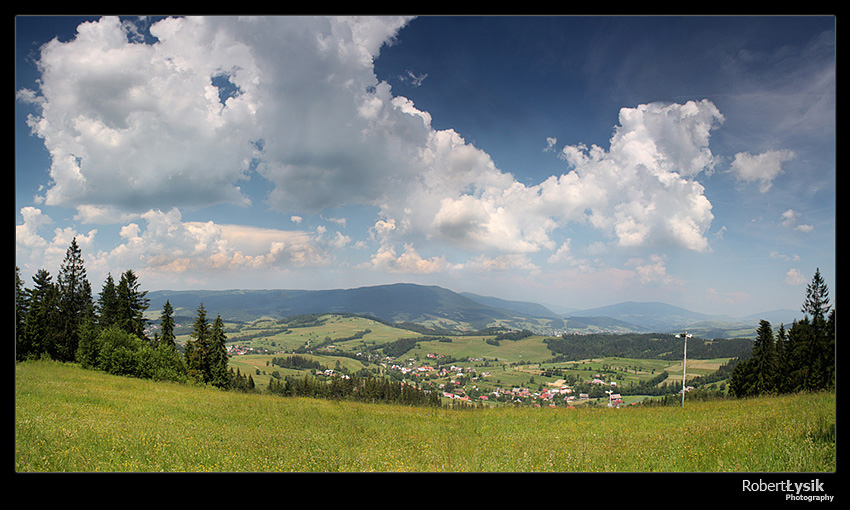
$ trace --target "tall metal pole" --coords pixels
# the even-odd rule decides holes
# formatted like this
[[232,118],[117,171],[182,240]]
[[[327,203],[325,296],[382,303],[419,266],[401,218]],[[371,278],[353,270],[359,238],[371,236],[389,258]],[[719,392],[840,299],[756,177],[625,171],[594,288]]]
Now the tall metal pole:
[[682,407],[684,407],[685,396],[686,386],[686,374],[687,352],[687,339],[693,335],[686,333],[678,334],[675,337],[684,339],[684,347],[683,370],[682,397]]
[[687,352],[687,339],[689,335],[685,334],[684,339],[684,348],[683,369],[683,373],[682,396],[682,407],[684,407],[685,395],[686,374]]

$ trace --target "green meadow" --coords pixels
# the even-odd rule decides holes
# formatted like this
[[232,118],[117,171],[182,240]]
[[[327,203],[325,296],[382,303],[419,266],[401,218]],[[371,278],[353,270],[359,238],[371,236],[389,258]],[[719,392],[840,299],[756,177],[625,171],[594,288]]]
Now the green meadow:
[[15,467],[17,472],[730,472],[831,472],[835,470],[835,394],[831,392],[685,403],[684,407],[645,406],[570,408],[501,407],[463,410],[360,403],[227,392],[205,387],[113,376],[67,364],[45,361],[30,361],[16,364]]

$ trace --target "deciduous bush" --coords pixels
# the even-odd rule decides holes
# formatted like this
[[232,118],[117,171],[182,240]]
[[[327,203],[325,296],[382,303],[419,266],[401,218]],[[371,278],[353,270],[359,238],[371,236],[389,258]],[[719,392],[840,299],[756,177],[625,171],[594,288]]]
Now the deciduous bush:
[[101,332],[97,339],[96,359],[92,363],[93,367],[115,375],[121,375],[160,380],[169,380],[183,382],[187,380],[186,369],[178,353],[171,346],[161,345],[156,347],[132,334],[115,327],[109,327]]

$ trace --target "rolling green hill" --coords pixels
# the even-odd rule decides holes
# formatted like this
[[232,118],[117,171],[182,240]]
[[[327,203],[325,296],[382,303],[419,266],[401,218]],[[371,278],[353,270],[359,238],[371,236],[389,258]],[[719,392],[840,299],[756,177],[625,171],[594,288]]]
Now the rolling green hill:
[[202,302],[208,311],[232,320],[250,321],[261,317],[282,318],[297,315],[338,312],[372,316],[388,322],[411,322],[426,323],[438,321],[455,326],[459,329],[479,329],[498,321],[509,321],[515,316],[526,318],[521,314],[488,306],[441,287],[404,284],[382,286],[312,291],[300,290],[266,290],[190,291],[156,291],[148,293],[152,310],[159,310],[167,298],[176,311],[195,310]]
[[[262,318],[281,319],[296,315],[324,313],[347,313],[374,317],[389,323],[414,323],[437,329],[456,331],[475,331],[490,327],[502,327],[519,330],[526,329],[542,334],[558,334],[562,332],[590,333],[677,332],[687,328],[708,337],[754,336],[759,316],[740,318],[710,316],[662,303],[643,303],[627,302],[596,309],[575,311],[562,316],[539,304],[457,292],[440,287],[400,283],[396,284],[348,289],[314,290],[277,290],[153,291],[148,293],[150,304],[148,319],[156,320],[164,303],[168,300],[178,316],[192,316],[202,302],[211,316],[221,314],[225,320],[249,322]],[[770,318],[789,324],[794,317],[793,311],[771,312]]]

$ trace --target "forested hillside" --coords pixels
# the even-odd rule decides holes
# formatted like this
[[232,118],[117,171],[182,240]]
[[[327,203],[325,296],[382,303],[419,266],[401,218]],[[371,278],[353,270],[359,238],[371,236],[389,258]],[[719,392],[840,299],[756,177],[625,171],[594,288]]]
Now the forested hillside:
[[[549,338],[545,341],[550,350],[564,360],[577,360],[598,357],[616,356],[630,358],[646,358],[670,360],[682,358],[682,341],[671,334],[653,334],[621,334],[617,335],[601,334],[589,334],[585,335],[565,334],[558,338]],[[747,338],[708,340],[699,339],[689,342],[688,355],[694,358],[732,358],[746,356],[753,345],[752,340]]]

